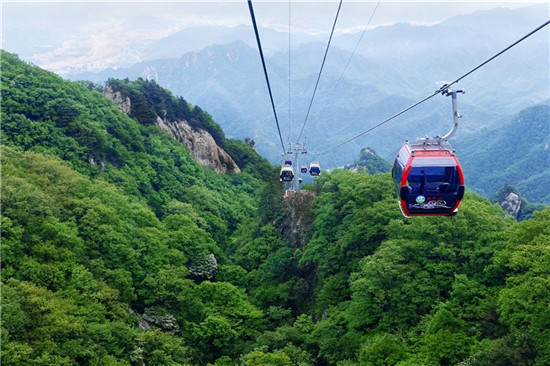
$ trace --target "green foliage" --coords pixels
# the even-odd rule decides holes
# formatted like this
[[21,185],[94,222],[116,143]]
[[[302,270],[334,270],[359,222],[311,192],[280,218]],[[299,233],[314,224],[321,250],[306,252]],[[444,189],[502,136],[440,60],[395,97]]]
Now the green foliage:
[[[1,182],[2,266],[2,362],[7,365],[235,365],[550,365],[550,322],[548,307],[550,300],[550,209],[538,210],[519,224],[496,205],[467,191],[457,216],[402,218],[389,175],[336,170],[317,177],[310,190],[283,197],[276,170],[254,152],[252,141],[227,140],[207,114],[149,81],[109,80],[109,85],[135,100],[135,119],[126,116],[100,94],[97,86],[85,82],[69,83],[52,74],[23,63],[14,56],[2,52],[2,178]],[[193,120],[197,127],[211,129],[244,169],[240,175],[220,175],[198,165],[184,147],[152,125],[156,116]]]
[[511,328],[512,333],[516,339],[527,338],[530,342],[530,350],[535,355],[535,364],[542,365],[550,362],[550,317],[548,311],[548,305],[550,301],[550,250],[550,209],[535,213],[534,218],[523,222],[512,231],[507,248],[497,258],[497,263],[509,270],[504,289],[500,292],[498,300],[498,309],[502,322]]
[[268,179],[274,175],[274,172],[271,166],[266,159],[261,157],[255,150],[253,147],[246,143],[246,141],[250,141],[245,138],[245,142],[235,139],[229,139],[224,141],[224,150],[230,155],[241,170],[249,173],[255,177],[262,180]]
[[361,149],[359,159],[353,163],[344,167],[345,169],[352,170],[356,170],[364,172],[368,172],[371,174],[382,173],[386,173],[391,171],[391,164],[376,153],[375,150],[369,147]]
[[302,263],[309,262],[317,263],[323,277],[334,274],[341,273],[349,275],[353,266],[358,264],[359,260],[365,256],[373,253],[376,248],[386,236],[385,227],[392,218],[398,218],[399,214],[396,210],[391,185],[386,176],[378,175],[370,176],[364,173],[356,173],[340,170],[330,175],[325,175],[316,181],[316,186],[321,194],[315,205],[315,233],[312,239],[305,248],[301,259]]
[[379,365],[387,366],[391,365],[395,365],[404,358],[404,348],[401,340],[397,339],[397,337],[387,333],[382,333],[371,338],[366,345],[362,347],[359,357],[360,365],[370,366]]
[[293,365],[290,358],[286,354],[282,352],[269,353],[265,353],[261,351],[254,351],[245,356],[245,366],[262,366],[266,365],[273,366],[289,366]]

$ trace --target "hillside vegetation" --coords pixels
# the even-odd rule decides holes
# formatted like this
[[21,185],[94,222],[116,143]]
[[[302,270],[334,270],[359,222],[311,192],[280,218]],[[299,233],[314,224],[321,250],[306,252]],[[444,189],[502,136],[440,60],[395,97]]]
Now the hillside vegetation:
[[[242,174],[219,174],[197,164],[186,148],[152,124],[125,115],[87,82],[69,82],[2,52],[2,279],[2,363],[6,365],[390,365],[550,365],[550,209],[534,212],[534,217],[517,224],[497,206],[468,191],[456,217],[404,219],[398,210],[390,175],[338,170],[322,175],[304,191],[284,199],[276,171],[249,146],[237,140],[220,140],[241,167]],[[184,106],[183,102],[152,82],[118,81],[128,94],[143,99],[144,115],[160,112],[154,94],[167,106]],[[192,120],[195,107],[176,112]],[[208,128],[217,128],[205,113]]]
[[543,104],[524,109],[507,123],[503,124],[498,130],[483,130],[468,139],[456,144],[457,151],[462,151],[460,158],[467,176],[468,182],[476,191],[488,197],[492,196],[506,184],[513,184],[524,197],[531,202],[550,204],[550,191],[548,187],[550,180],[550,101]]

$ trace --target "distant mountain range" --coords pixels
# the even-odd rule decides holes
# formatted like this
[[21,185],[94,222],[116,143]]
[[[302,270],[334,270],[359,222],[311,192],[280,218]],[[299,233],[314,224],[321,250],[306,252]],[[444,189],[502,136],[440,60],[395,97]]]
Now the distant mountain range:
[[[452,123],[451,99],[437,96],[390,122],[340,147],[335,147],[427,96],[439,88],[442,83],[455,80],[546,21],[547,3],[518,9],[496,9],[458,16],[433,26],[415,26],[405,23],[368,30],[352,58],[352,52],[361,33],[334,37],[310,113],[306,121],[306,115],[326,46],[327,36],[294,37],[290,56],[288,50],[288,34],[261,29],[262,44],[266,52],[267,67],[284,142],[295,141],[302,130],[309,148],[309,158],[319,160],[326,169],[352,163],[364,146],[372,146],[384,159],[391,160],[404,140],[447,132]],[[233,28],[207,27],[188,29],[158,42],[152,46],[144,61],[129,68],[67,75],[72,80],[86,79],[101,84],[109,78],[152,79],[188,101],[208,111],[229,137],[253,138],[260,153],[274,163],[280,161],[282,152],[258,51],[251,29],[242,26]],[[491,131],[509,121],[522,110],[549,99],[550,62],[549,57],[549,29],[544,29],[476,71],[455,86],[466,90],[466,94],[459,96],[460,127],[452,142],[464,146],[480,131]],[[491,186],[486,193],[501,188]]]

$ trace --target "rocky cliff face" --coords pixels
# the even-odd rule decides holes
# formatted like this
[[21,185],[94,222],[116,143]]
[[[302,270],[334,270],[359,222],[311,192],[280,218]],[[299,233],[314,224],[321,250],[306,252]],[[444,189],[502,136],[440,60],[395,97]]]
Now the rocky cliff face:
[[520,198],[516,193],[512,192],[510,192],[502,202],[499,202],[500,206],[509,214],[515,218],[517,218],[519,213],[520,212],[522,203]]
[[124,98],[120,92],[115,92],[110,86],[106,86],[103,92],[103,95],[108,99],[113,101],[125,114],[129,115],[131,111],[131,102],[129,97]]
[[212,136],[206,131],[199,129],[194,129],[185,121],[170,122],[157,116],[157,125],[163,130],[170,134],[177,140],[189,148],[190,152],[201,165],[206,166],[213,167],[217,173],[224,173],[231,172],[240,173],[240,169],[231,157],[231,156],[218,146]]
[[[240,173],[240,169],[228,153],[219,147],[212,136],[207,131],[200,129],[191,127],[185,120],[177,121],[168,121],[157,116],[156,124],[159,128],[168,133],[176,140],[188,147],[192,155],[200,165],[211,167],[218,173],[227,173],[229,172]],[[131,113],[131,101],[129,97],[124,98],[120,92],[114,92],[108,85],[103,92],[104,96],[113,101],[122,111],[128,115]]]
[[304,247],[313,234],[313,224],[314,216],[312,210],[312,205],[315,195],[313,192],[305,190],[298,191],[286,191],[283,198],[283,208],[286,219],[280,229],[283,236],[289,239],[292,246],[295,249]]

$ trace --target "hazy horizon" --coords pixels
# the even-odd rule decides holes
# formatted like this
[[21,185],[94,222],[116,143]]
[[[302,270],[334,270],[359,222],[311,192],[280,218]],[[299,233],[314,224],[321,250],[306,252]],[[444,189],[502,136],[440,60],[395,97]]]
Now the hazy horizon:
[[[34,2],[10,1],[2,3],[2,49],[17,54],[23,59],[61,75],[72,69],[100,70],[110,67],[125,67],[140,61],[150,44],[188,28],[208,25],[234,27],[240,25],[250,26],[253,35],[249,11],[246,1],[167,2],[75,2],[71,1],[57,2],[38,1]],[[441,22],[456,15],[497,8],[514,8],[530,6],[544,1],[516,2],[499,1],[495,2],[418,1],[381,2],[373,16],[378,1],[345,1],[342,6],[335,32],[339,34],[362,31],[371,17],[369,29],[401,22],[405,22],[415,25],[429,25]],[[257,22],[261,27],[287,33],[290,26],[292,36],[326,34],[330,32],[338,4],[336,1],[303,1],[290,3],[279,1],[253,1]]]

